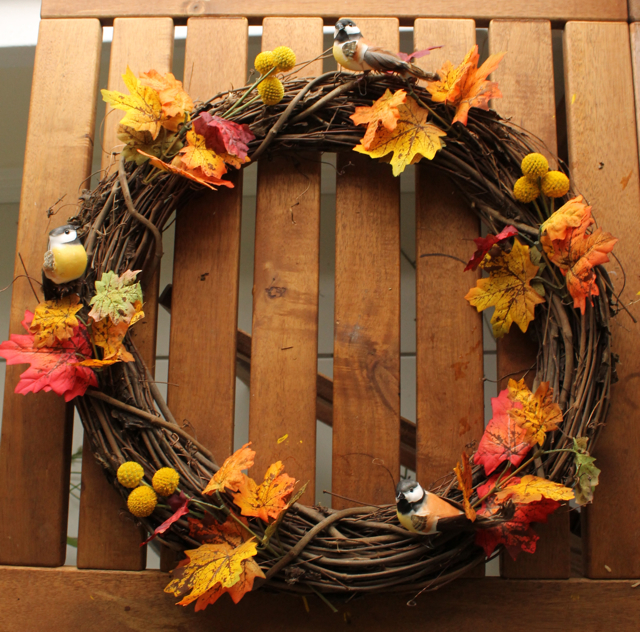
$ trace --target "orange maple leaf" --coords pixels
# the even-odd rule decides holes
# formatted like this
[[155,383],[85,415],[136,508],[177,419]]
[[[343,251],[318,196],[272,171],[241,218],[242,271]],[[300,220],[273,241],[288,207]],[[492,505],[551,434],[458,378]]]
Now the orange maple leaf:
[[[133,355],[127,351],[123,344],[124,339],[130,325],[126,322],[122,321],[115,325],[108,315],[107,317],[100,321],[92,321],[91,326],[91,338],[94,345],[103,349],[103,359],[88,359],[79,363],[84,366],[95,367],[110,365],[120,361],[123,362],[130,362],[134,361]],[[138,318],[134,321],[132,317],[133,323],[140,319]]]
[[75,315],[82,307],[78,294],[73,294],[57,300],[44,301],[36,307],[32,321],[29,327],[30,333],[34,334],[34,344],[35,348],[48,347],[53,347],[56,341],[62,341],[70,339],[79,323]]
[[476,517],[476,511],[471,507],[470,498],[473,492],[472,473],[472,469],[467,455],[464,451],[462,454],[462,463],[459,462],[454,469],[457,479],[458,485],[458,489],[463,493],[463,504],[466,517],[471,521],[475,521]]
[[618,239],[599,228],[590,234],[586,234],[578,228],[572,235],[561,241],[555,241],[544,235],[541,240],[542,245],[550,260],[558,266],[566,279],[567,287],[574,300],[574,307],[580,309],[581,313],[585,313],[587,297],[592,304],[591,296],[599,296],[599,289],[596,281],[595,266],[605,263],[609,261],[608,255],[612,250]]
[[526,504],[539,501],[545,498],[558,501],[567,501],[574,498],[574,494],[573,490],[559,483],[554,482],[550,480],[531,475],[526,475],[521,479],[509,484],[495,495],[495,501],[501,502],[509,498],[518,504]]
[[292,492],[296,482],[294,478],[282,473],[285,464],[279,461],[270,466],[265,474],[264,481],[258,486],[253,479],[246,477],[238,493],[234,495],[234,502],[241,510],[242,515],[259,517],[265,522],[269,522],[269,517],[277,518],[280,513],[288,507],[286,500]]
[[163,111],[169,119],[164,126],[173,131],[177,131],[177,126],[185,121],[185,113],[190,112],[194,109],[194,104],[191,98],[183,88],[182,82],[176,79],[172,73],[161,74],[155,70],[151,70],[146,73],[140,73],[140,84],[153,89],[157,92],[161,103]]
[[212,494],[216,492],[223,492],[227,489],[238,493],[248,477],[241,471],[249,468],[254,464],[255,452],[248,447],[251,443],[249,442],[225,460],[221,468],[213,476],[203,491],[204,494]]
[[350,116],[356,125],[368,125],[365,135],[361,142],[362,146],[368,150],[374,140],[377,131],[380,125],[390,131],[394,130],[400,117],[400,112],[397,106],[405,102],[407,97],[405,90],[398,90],[393,94],[388,88],[383,95],[371,106],[361,107],[356,107],[355,113]]
[[543,235],[546,231],[546,234],[551,241],[563,241],[577,232],[584,233],[588,227],[594,223],[594,221],[591,216],[591,206],[584,205],[584,199],[582,195],[578,196],[570,200],[555,212],[541,225],[540,230]]
[[553,391],[548,382],[541,382],[534,395],[526,385],[524,379],[517,381],[510,379],[508,385],[509,399],[522,403],[522,409],[514,408],[509,411],[510,416],[522,427],[526,430],[529,435],[532,444],[536,442],[540,445],[543,444],[548,431],[556,430],[563,419],[562,413],[559,405],[553,402]]
[[489,110],[489,99],[502,97],[497,83],[486,79],[497,67],[506,53],[492,54],[479,69],[477,65],[479,59],[478,48],[476,44],[469,52],[461,64],[455,69],[451,63],[447,61],[438,73],[440,81],[431,82],[426,86],[432,96],[433,101],[450,103],[456,106],[456,111],[453,123],[458,121],[465,125],[467,124],[469,108],[474,107]]
[[[219,523],[212,519],[207,521],[208,515],[204,514],[206,523],[201,520],[189,517],[187,518],[189,526],[189,536],[202,543],[213,544],[217,544],[225,542],[234,548],[250,538],[249,532],[229,516],[224,523]],[[238,519],[247,522],[243,517]]]
[[223,158],[207,147],[205,138],[193,131],[189,131],[186,135],[187,145],[182,148],[179,153],[181,157],[182,162],[187,169],[193,169],[200,168],[205,176],[221,178],[227,171]]

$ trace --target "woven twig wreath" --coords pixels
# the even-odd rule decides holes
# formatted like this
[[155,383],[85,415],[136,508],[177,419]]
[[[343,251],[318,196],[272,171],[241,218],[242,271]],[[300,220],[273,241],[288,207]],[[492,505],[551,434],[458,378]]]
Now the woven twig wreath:
[[[283,591],[333,593],[429,590],[450,581],[486,558],[471,534],[424,536],[412,534],[397,524],[396,508],[356,507],[340,510],[294,504],[284,516],[270,551],[258,548],[257,558],[269,586]],[[209,451],[176,422],[130,340],[127,344],[136,361],[115,364],[99,373],[99,388],[75,400],[94,454],[112,482],[126,498],[128,491],[117,483],[116,471],[123,460],[141,463],[148,481],[156,470],[167,465],[179,471],[181,488],[192,497],[205,499],[201,492],[218,468]],[[571,448],[573,437],[588,437],[591,449],[606,417],[613,372],[610,325],[612,287],[602,266],[596,269],[598,293],[582,315],[572,305],[558,269],[548,263],[541,276],[550,282],[546,302],[537,306],[535,319],[529,328],[539,345],[535,384],[548,382],[565,417],[561,427],[546,434],[543,448]],[[161,255],[161,232],[173,214],[203,191],[202,187],[171,172],[158,171],[147,162],[139,166],[121,161],[118,171],[104,179],[83,201],[79,213],[71,221],[80,226],[89,256],[89,271],[82,285],[81,298],[87,306],[96,280],[106,271],[143,270],[143,283],[153,275]],[[467,125],[452,125],[453,109],[442,103],[435,103],[427,91],[415,85],[413,95],[449,128],[445,145],[427,165],[448,175],[491,233],[497,234],[509,225],[517,227],[519,241],[532,247],[540,240],[540,222],[532,205],[519,202],[513,196],[514,183],[521,177],[521,160],[541,143],[491,111],[471,109]],[[408,88],[401,78],[387,75],[358,79],[334,72],[312,79],[286,80],[284,99],[269,108],[259,102],[245,108],[233,121],[249,125],[256,138],[248,144],[251,161],[279,153],[300,151],[335,152],[350,150],[361,142],[363,133],[350,118],[357,106],[369,106],[387,91]],[[537,458],[520,475],[540,473],[557,483],[571,483],[576,471],[570,453],[561,451]],[[175,550],[196,549],[201,543],[189,535],[188,521],[183,517],[158,539]],[[207,110],[213,115],[228,112],[247,88],[217,96],[194,110],[193,117]],[[433,491],[456,501],[463,500],[453,474]],[[150,533],[171,515],[171,510],[158,508],[143,523]],[[473,468],[473,487],[486,480],[483,468]],[[262,537],[267,526],[257,521],[251,528]],[[230,508],[231,500],[224,494],[219,498]]]

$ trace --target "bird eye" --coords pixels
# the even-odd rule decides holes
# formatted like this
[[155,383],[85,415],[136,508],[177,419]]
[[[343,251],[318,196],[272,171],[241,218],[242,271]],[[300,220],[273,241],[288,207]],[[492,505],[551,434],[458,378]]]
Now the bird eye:
[[70,234],[70,232],[67,228],[67,230],[65,230],[65,234],[68,234],[66,235]]

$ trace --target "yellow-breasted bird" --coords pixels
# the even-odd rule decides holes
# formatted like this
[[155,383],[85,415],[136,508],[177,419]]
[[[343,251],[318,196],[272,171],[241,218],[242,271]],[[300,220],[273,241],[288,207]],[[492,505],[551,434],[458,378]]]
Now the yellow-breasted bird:
[[54,286],[61,286],[81,278],[86,270],[87,262],[87,254],[78,236],[76,227],[72,225],[65,225],[50,231],[47,251],[44,256],[43,273],[43,287],[46,299],[55,298],[57,294],[64,294],[64,290]]
[[396,491],[397,516],[403,527],[412,532],[427,534],[446,533],[466,531],[472,531],[478,528],[485,529],[493,527],[508,520],[513,517],[514,507],[512,503],[507,502],[499,512],[489,518],[478,516],[473,522],[466,517],[464,511],[452,501],[444,499],[433,493],[424,490],[416,480],[403,479],[397,484]]
[[438,76],[426,72],[414,64],[402,60],[397,54],[369,44],[364,40],[361,32],[353,20],[346,18],[342,18],[335,24],[333,54],[338,64],[350,70],[368,72],[396,72],[406,79],[410,77],[421,79],[436,80]]

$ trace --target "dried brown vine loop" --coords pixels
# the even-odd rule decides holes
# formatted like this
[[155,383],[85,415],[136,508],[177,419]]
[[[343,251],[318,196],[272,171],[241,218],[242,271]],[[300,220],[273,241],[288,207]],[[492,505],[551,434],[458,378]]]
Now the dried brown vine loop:
[[[259,549],[258,558],[271,586],[284,591],[338,593],[434,589],[462,574],[484,559],[471,534],[425,538],[413,535],[396,525],[395,506],[382,508],[358,507],[338,512],[325,508],[294,505],[279,525],[277,540]],[[99,375],[100,391],[75,400],[96,457],[116,486],[115,471],[124,458],[141,462],[149,478],[157,468],[169,465],[179,470],[183,491],[203,501],[201,491],[217,468],[210,452],[175,422],[130,340],[128,344],[136,362],[114,365]],[[613,371],[610,328],[611,285],[604,269],[598,269],[599,295],[583,317],[568,302],[562,281],[549,264],[542,275],[550,299],[538,308],[530,330],[540,344],[535,382],[549,381],[565,416],[562,429],[548,434],[544,448],[567,447],[575,436],[589,436],[592,446],[605,420]],[[85,228],[92,269],[82,289],[85,302],[92,296],[93,281],[105,271],[143,268],[148,278],[162,253],[160,235],[173,213],[199,193],[197,186],[177,175],[156,171],[149,163],[136,167],[120,162],[118,172],[105,178],[82,205],[74,221]],[[532,247],[539,239],[539,221],[531,207],[516,202],[511,193],[523,156],[541,146],[538,141],[491,112],[471,110],[467,127],[451,125],[452,113],[445,105],[432,103],[427,92],[416,85],[414,94],[449,125],[446,146],[424,167],[440,170],[451,178],[490,231],[497,233],[509,222],[519,229],[521,239]],[[333,152],[351,150],[363,136],[349,118],[357,106],[370,104],[387,90],[407,87],[400,79],[385,75],[362,81],[351,76],[332,73],[310,80],[288,79],[284,99],[279,105],[267,108],[255,102],[231,119],[249,125],[257,138],[250,145],[250,156],[295,151]],[[526,473],[542,470],[552,480],[570,484],[574,468],[566,453],[557,452],[535,460]],[[199,546],[190,536],[186,519],[180,519],[161,541],[177,550]],[[225,113],[247,88],[243,88],[201,105],[198,112]],[[443,478],[431,489],[444,496],[459,499],[452,476]],[[169,510],[157,509],[144,525],[151,531],[169,516]],[[484,481],[483,470],[474,468],[474,485]],[[256,523],[252,528],[262,537],[265,529]]]

